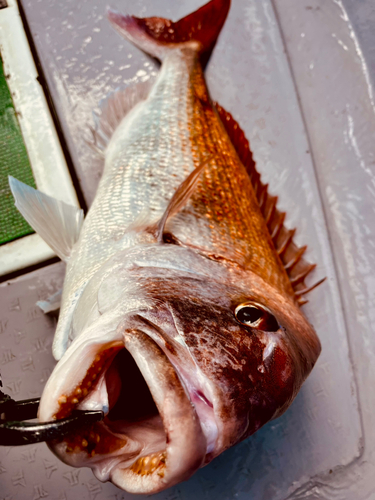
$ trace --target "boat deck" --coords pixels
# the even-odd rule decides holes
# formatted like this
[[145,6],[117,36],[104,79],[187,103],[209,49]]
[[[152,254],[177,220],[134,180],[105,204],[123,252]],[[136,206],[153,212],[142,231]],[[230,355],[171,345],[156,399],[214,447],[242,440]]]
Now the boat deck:
[[[373,0],[235,0],[205,74],[212,97],[233,114],[247,134],[259,170],[287,214],[287,226],[297,228],[297,243],[308,246],[308,259],[319,264],[311,281],[327,276],[326,282],[311,293],[304,310],[321,339],[323,350],[316,367],[289,410],[246,441],[224,453],[188,481],[156,496],[161,500],[233,500],[333,500],[375,500],[375,390],[375,194],[375,4]],[[106,3],[102,0],[20,0],[20,9],[33,56],[79,204],[86,210],[91,205],[101,173],[101,162],[87,143],[93,123],[92,111],[98,108],[98,103],[117,88],[154,78],[159,65],[114,33],[105,16]],[[0,368],[5,391],[16,400],[40,396],[55,363],[50,352],[57,315],[44,315],[35,303],[55,293],[63,284],[64,264],[53,258],[4,276],[0,285]],[[118,500],[134,498],[111,484],[97,481],[89,469],[74,469],[60,462],[44,444],[23,447],[0,447],[0,499]],[[139,16],[155,15],[177,19],[201,5],[203,1],[123,0],[114,7]],[[48,167],[53,176],[54,163]]]

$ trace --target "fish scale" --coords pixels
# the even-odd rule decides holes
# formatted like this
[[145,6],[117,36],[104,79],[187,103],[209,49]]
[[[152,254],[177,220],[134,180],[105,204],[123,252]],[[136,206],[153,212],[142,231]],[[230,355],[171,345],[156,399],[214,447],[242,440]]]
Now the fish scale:
[[[161,216],[174,192],[188,173],[194,169],[186,124],[187,120],[187,95],[186,88],[189,83],[186,68],[186,62],[176,54],[172,54],[170,64],[164,66],[147,102],[143,104],[137,115],[132,120],[132,129],[130,135],[126,126],[119,127],[108,146],[104,172],[98,188],[97,195],[87,217],[77,247],[77,251],[73,252],[68,266],[62,302],[62,311],[70,307],[72,296],[92,277],[102,264],[118,251],[132,244],[129,240],[120,238],[126,233],[127,228],[145,208],[156,218]],[[175,95],[172,108],[166,96]],[[175,155],[171,160],[171,150]],[[162,133],[167,128],[168,134]],[[176,69],[176,64],[182,67]],[[139,151],[144,151],[140,156]]]
[[186,207],[174,218],[169,227],[177,238],[185,244],[201,248],[204,252],[229,259],[257,272],[283,290],[293,295],[289,280],[275,252],[249,178],[232,145],[224,132],[220,121],[210,102],[202,71],[195,54],[190,77],[190,119],[191,147],[196,167],[212,154],[212,162],[201,175],[201,180]]

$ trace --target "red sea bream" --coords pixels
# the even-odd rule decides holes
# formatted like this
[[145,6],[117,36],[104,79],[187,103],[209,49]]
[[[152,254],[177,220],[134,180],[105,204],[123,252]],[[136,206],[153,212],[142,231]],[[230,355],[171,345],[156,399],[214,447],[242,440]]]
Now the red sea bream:
[[66,464],[91,467],[97,478],[134,493],[155,493],[186,479],[225,450],[257,431],[262,425],[286,411],[320,355],[320,341],[299,307],[308,289],[303,282],[313,267],[302,258],[305,247],[299,248],[293,243],[293,232],[284,228],[284,217],[257,172],[245,136],[230,114],[211,100],[202,72],[229,11],[230,0],[214,0],[176,23],[159,17],[140,19],[108,10],[109,20],[122,36],[162,63],[154,85],[143,84],[116,91],[104,103],[94,133],[94,145],[104,158],[104,170],[95,199],[84,221],[80,211],[10,179],[17,206],[31,224],[67,264],[60,315],[53,347],[54,356],[59,360],[42,394],[39,412],[40,421],[66,417],[75,409],[103,409],[106,419],[49,445]]

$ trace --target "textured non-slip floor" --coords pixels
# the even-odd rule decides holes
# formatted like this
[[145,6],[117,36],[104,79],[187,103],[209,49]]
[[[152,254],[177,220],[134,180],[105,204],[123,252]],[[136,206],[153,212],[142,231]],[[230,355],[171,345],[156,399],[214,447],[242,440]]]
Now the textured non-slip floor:
[[[288,226],[297,228],[298,244],[309,244],[309,259],[318,264],[315,278],[327,276],[327,282],[309,295],[310,303],[303,309],[322,340],[323,352],[313,372],[290,409],[281,418],[265,426],[256,435],[228,451],[195,475],[192,479],[154,497],[160,500],[288,500],[375,500],[375,393],[372,386],[375,379],[375,151],[374,147],[375,127],[375,3],[371,0],[235,0],[206,72],[211,95],[233,114],[245,130],[260,170],[288,214]],[[86,143],[92,123],[91,110],[116,87],[152,78],[158,69],[155,62],[123,40],[110,27],[105,17],[105,0],[21,0],[86,201],[91,204],[101,172],[96,157]],[[54,265],[0,286],[0,366],[8,393],[17,399],[38,396],[54,363],[50,352],[55,318],[42,316],[34,302],[57,289],[63,278],[63,265]],[[59,462],[44,444],[21,448],[0,449],[0,498],[20,500],[46,498],[66,500],[127,500],[135,497],[96,480],[88,469],[73,469]],[[159,15],[176,19],[202,5],[204,0],[139,0],[122,0],[113,6],[136,15]]]

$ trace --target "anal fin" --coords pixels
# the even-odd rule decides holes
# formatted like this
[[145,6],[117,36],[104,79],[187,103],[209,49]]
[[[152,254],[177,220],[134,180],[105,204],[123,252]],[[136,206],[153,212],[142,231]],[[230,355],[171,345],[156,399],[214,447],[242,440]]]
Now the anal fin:
[[111,138],[119,124],[137,104],[147,99],[151,88],[154,82],[154,78],[149,80],[132,85],[128,87],[116,89],[109,96],[99,103],[100,113],[94,113],[95,128],[91,130],[94,141],[88,144],[97,150],[104,153]]
[[32,227],[55,252],[63,261],[67,261],[74,245],[78,239],[83,220],[83,210],[56,199],[41,192],[9,176],[9,182],[11,190],[15,200],[15,205],[25,219]]

